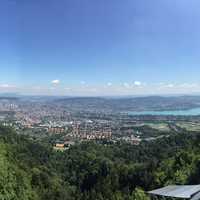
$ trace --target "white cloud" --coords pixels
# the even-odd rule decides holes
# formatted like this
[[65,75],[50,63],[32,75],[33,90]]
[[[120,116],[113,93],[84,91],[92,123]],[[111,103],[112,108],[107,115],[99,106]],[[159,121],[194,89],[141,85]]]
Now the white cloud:
[[52,80],[51,83],[56,85],[59,84],[60,84],[60,80],[59,80],[55,79],[57,80]]
[[139,81],[134,81],[134,85],[137,86],[141,86],[143,84]]
[[73,95],[103,95],[144,95],[142,94],[149,95],[156,94],[160,95],[165,94],[181,94],[200,93],[200,83],[189,83],[185,82],[181,83],[171,82],[149,83],[147,84],[144,82],[137,81],[129,82],[123,82],[116,84],[111,82],[107,82],[103,84],[93,85],[89,85],[83,81],[78,84],[74,85],[67,85],[62,87],[60,84],[60,80],[53,80],[50,86],[45,85],[37,86],[25,86],[18,85],[16,86],[8,83],[0,83],[0,92],[18,92],[24,94],[33,94],[66,95],[66,94]]
[[172,88],[176,86],[173,84],[167,84],[166,87],[168,88]]
[[5,84],[1,84],[0,87],[1,88],[5,88],[9,89],[10,88],[16,88],[16,86],[14,85]]

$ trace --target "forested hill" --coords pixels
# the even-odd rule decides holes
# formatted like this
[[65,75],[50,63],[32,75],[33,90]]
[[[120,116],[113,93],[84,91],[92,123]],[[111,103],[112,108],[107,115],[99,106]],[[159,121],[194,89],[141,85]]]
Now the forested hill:
[[99,145],[92,143],[84,143],[75,146],[64,152],[56,152],[47,144],[41,144],[34,141],[23,136],[16,135],[12,129],[0,127],[0,199],[5,200],[75,200],[142,200],[149,199],[142,190],[148,190],[169,184],[195,184],[200,183],[200,137],[198,134],[188,133],[161,139],[155,142],[141,144],[140,146],[133,146],[125,144],[117,145]]
[[92,112],[96,111],[103,112],[101,111],[108,112],[114,112],[137,111],[152,111],[175,110],[186,110],[194,108],[198,108],[200,105],[200,96],[171,96],[167,97],[159,96],[149,96],[145,97],[137,97],[117,98],[89,97],[83,97],[63,98],[52,99],[50,101],[51,103],[55,103],[57,105],[61,105],[68,109],[68,110],[79,111],[88,111]]

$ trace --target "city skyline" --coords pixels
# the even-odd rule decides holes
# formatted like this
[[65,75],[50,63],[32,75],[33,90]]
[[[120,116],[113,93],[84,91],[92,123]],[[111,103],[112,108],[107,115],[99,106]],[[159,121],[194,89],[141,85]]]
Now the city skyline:
[[90,0],[84,1],[62,0],[58,2],[53,0],[35,1],[29,1],[3,0],[0,9],[0,26],[1,30],[0,41],[0,93],[15,93],[35,95],[105,96],[122,95],[155,95],[178,94],[200,94],[200,62],[199,58],[200,46],[200,14],[198,10],[200,3],[196,0],[173,0],[158,1],[138,0],[134,1],[130,0],[123,2],[119,0],[104,1]]

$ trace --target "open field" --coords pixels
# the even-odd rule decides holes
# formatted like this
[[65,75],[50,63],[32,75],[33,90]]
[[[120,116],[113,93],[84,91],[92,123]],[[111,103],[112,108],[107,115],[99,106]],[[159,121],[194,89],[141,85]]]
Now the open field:
[[142,125],[147,125],[154,129],[156,129],[160,131],[166,132],[170,131],[170,129],[167,123],[161,122],[163,123],[145,123]]
[[200,123],[188,122],[180,122],[176,123],[176,125],[187,130],[188,131],[200,131]]

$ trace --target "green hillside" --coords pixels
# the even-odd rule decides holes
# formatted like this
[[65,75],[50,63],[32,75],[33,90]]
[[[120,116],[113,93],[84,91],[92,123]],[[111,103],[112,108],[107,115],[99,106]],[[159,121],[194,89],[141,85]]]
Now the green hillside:
[[125,144],[103,145],[92,143],[84,143],[75,146],[64,152],[55,152],[49,144],[40,143],[24,136],[17,135],[13,130],[4,127],[0,127],[0,200],[71,200],[75,199],[80,200],[135,200],[149,199],[142,190],[149,190],[169,184],[195,184],[200,183],[200,136],[197,134],[181,134],[152,142],[144,143],[138,146],[134,146]]

